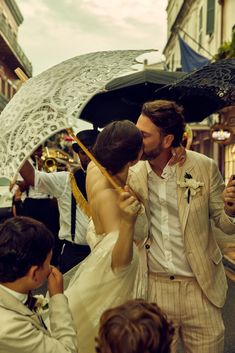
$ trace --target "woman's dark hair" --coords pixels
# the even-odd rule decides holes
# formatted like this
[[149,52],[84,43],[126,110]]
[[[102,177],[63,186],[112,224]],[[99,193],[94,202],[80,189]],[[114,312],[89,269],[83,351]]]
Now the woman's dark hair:
[[174,139],[172,143],[172,147],[177,147],[181,144],[185,127],[185,123],[183,113],[183,108],[176,104],[175,102],[166,100],[154,100],[156,101],[147,102],[143,105],[141,113],[146,116],[160,129],[162,134],[165,135],[171,134],[174,135]]
[[30,268],[34,265],[40,266],[43,264],[54,245],[54,237],[52,234],[44,224],[28,217],[15,217],[7,220],[0,225],[0,282],[12,282],[26,275]]
[[101,317],[100,322],[100,327],[98,335],[96,339],[96,353],[102,353],[170,353],[170,347],[174,333],[174,329],[171,323],[168,322],[165,315],[155,303],[149,303],[141,299],[127,301],[125,304],[105,311]]
[[109,124],[102,130],[98,136],[95,144],[93,150],[95,156],[102,166],[108,170],[111,174],[115,174],[121,171],[125,165],[129,162],[133,161],[137,158],[142,146],[143,141],[141,132],[138,129],[133,122],[126,120],[121,121],[115,121]]

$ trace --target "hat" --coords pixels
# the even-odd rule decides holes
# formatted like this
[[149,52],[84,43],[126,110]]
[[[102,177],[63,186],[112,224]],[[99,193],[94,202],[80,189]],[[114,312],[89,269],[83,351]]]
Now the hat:
[[[99,132],[98,130],[94,130],[88,129],[90,130],[83,130],[79,132],[76,136],[85,146],[86,147],[93,147],[94,143],[95,144],[97,136],[98,136]],[[76,143],[73,143],[72,146],[73,150],[77,153],[81,150],[80,146]]]

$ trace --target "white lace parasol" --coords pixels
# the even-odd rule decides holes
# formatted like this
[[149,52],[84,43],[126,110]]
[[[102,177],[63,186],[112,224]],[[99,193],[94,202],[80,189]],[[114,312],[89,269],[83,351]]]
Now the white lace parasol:
[[107,51],[91,53],[75,57],[61,63],[30,79],[24,84],[7,105],[0,116],[1,135],[0,146],[0,175],[12,179],[23,163],[42,142],[57,132],[69,127],[75,126],[80,112],[84,106],[94,94],[103,90],[105,85],[111,80],[130,71],[136,57],[151,50],[119,50],[117,51]]

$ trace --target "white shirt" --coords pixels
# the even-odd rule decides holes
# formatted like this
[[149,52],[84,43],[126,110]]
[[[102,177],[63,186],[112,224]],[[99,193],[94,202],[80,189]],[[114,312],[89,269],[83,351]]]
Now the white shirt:
[[175,166],[166,165],[160,178],[151,168],[149,162],[146,163],[148,174],[148,186],[150,215],[150,232],[152,236],[152,243],[150,247],[148,258],[148,263],[150,272],[155,272],[162,275],[166,275],[171,274],[185,276],[194,276],[190,266],[186,258],[182,232],[178,214],[177,188],[176,171]]
[[16,298],[21,302],[22,302],[24,305],[27,300],[28,295],[26,294],[17,292],[5,286],[0,284],[0,286],[1,288],[9,293]]
[[[71,242],[71,188],[70,183],[69,172],[61,172],[47,173],[40,171],[35,170],[35,190],[44,193],[51,195],[57,199],[60,217],[60,222],[59,239],[65,239]],[[83,245],[87,245],[86,238],[88,223],[89,219],[79,207],[77,204],[76,211],[76,220],[75,239],[75,243]]]

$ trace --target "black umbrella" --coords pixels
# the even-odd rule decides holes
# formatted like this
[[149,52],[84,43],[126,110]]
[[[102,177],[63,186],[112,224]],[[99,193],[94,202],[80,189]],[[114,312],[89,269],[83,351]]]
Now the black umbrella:
[[224,59],[211,64],[209,64],[200,69],[189,74],[184,78],[176,82],[156,91],[155,96],[156,100],[162,98],[174,100],[179,104],[183,105],[185,113],[185,120],[188,122],[197,122],[202,120],[209,115],[226,106],[235,105],[235,58],[230,59]]
[[172,72],[161,70],[147,69],[111,80],[105,87],[105,91],[95,95],[88,101],[78,117],[91,123],[96,127],[103,127],[108,123],[115,120],[120,120],[127,119],[136,122],[141,110],[141,106],[146,101],[154,99],[154,94],[155,90],[171,83],[185,76],[185,73],[179,72]]

